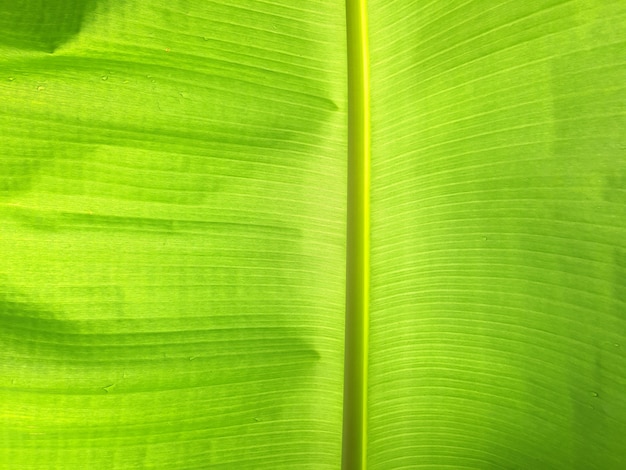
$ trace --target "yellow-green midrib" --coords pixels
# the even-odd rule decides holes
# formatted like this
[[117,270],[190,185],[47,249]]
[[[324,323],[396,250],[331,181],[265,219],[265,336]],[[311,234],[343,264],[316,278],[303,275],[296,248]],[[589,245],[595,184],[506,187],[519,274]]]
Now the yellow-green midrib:
[[349,121],[348,126],[348,203],[346,301],[346,335],[345,350],[343,452],[342,469],[347,470],[365,469],[367,450],[367,386],[368,364],[367,358],[368,338],[369,284],[369,255],[370,251],[369,234],[370,136],[369,71],[369,56],[367,32],[367,6],[365,0],[348,0],[346,4],[347,36]]

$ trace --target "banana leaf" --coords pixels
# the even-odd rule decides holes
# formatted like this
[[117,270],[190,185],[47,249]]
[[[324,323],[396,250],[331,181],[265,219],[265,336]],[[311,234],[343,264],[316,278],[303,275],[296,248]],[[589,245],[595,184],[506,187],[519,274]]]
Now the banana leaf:
[[[416,469],[622,470],[626,465],[626,6],[621,0],[449,1],[385,0],[349,1],[317,0],[124,0],[0,1],[0,469],[338,469]],[[346,316],[346,304],[361,306],[357,321]]]

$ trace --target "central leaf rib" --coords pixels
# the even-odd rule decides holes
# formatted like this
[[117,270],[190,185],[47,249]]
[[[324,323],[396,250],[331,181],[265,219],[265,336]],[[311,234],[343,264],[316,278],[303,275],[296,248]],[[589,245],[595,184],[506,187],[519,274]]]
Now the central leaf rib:
[[370,179],[370,123],[368,43],[367,34],[367,15],[366,0],[346,0],[348,72],[348,96],[349,104],[348,135],[348,198],[346,302],[344,390],[343,448],[342,459],[342,470],[362,470],[366,467],[368,334],[370,221],[369,193]]

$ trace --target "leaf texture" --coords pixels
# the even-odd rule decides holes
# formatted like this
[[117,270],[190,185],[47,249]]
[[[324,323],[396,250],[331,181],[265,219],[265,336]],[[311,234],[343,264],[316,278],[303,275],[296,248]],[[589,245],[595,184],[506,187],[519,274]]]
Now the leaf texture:
[[0,467],[10,469],[75,469],[337,468],[341,446],[346,170],[345,20],[343,6],[334,2],[246,1],[137,1],[101,2],[87,16],[87,2],[26,2],[28,9],[18,12],[6,2],[0,9],[3,28],[12,29],[2,47],[1,78],[0,251]]
[[[348,204],[348,73],[345,4],[329,0],[172,0],[28,0],[0,5],[0,445],[0,469],[337,469],[341,463],[342,417],[343,371]],[[624,138],[626,99],[626,5],[618,0],[454,1],[368,0],[371,83],[371,189],[371,201],[361,201],[371,216],[370,293],[347,290],[369,306],[369,343],[367,376],[367,468],[371,470],[422,469],[621,470],[625,467],[626,403],[626,160]]]
[[619,1],[433,2],[370,0],[370,27],[372,98],[372,237],[368,469],[622,469],[626,461],[626,343],[625,266],[626,212],[624,133],[626,94],[624,3]]

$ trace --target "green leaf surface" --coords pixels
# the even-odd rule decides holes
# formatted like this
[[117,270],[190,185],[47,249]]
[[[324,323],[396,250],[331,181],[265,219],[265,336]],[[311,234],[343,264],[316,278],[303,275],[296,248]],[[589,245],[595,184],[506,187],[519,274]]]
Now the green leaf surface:
[[339,469],[351,470],[454,469],[621,470],[626,467],[626,108],[626,4],[619,0],[460,1],[356,0],[335,0],[125,0],[27,0],[0,4],[0,469]]
[[[295,9],[291,1],[173,2],[104,2],[80,24],[80,33],[71,37],[77,17],[54,30],[39,30],[51,43],[66,41],[52,53],[12,40],[2,50],[1,95],[2,162],[0,168],[1,267],[0,282],[0,467],[10,469],[79,469],[336,468],[341,447],[346,170],[345,18],[342,4],[314,1]],[[54,22],[72,2],[50,2],[44,7]],[[22,15],[39,24],[41,5],[34,1]],[[8,20],[14,38],[23,33],[22,24]]]
[[626,191],[625,114],[626,106],[625,25],[626,4],[620,1],[452,2],[418,2],[370,0],[370,27],[372,94],[372,223],[368,469],[626,469],[626,288]]

